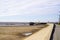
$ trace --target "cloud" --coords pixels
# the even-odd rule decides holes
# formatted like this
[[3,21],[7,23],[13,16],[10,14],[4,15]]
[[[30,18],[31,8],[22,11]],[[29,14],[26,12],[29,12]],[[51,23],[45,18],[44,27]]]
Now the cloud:
[[[7,0],[9,1],[5,0],[0,0],[0,16],[8,16],[19,15],[23,15],[28,14],[26,15],[30,14],[50,14],[55,12],[56,10],[56,13],[58,9],[59,10],[57,5],[60,5],[60,0]],[[49,12],[50,12],[51,13],[49,13]]]

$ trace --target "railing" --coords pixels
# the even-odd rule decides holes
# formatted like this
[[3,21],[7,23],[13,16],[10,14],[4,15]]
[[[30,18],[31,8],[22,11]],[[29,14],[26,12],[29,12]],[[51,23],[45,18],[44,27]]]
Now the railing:
[[53,40],[53,36],[55,31],[56,25],[54,24],[52,32],[50,38],[50,40]]

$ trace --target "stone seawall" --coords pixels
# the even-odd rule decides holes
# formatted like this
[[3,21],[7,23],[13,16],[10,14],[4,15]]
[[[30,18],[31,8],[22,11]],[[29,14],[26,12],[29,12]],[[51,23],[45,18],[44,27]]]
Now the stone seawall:
[[23,40],[49,40],[52,32],[53,26],[53,24],[49,24],[49,26],[45,28],[44,28],[41,30],[30,36]]

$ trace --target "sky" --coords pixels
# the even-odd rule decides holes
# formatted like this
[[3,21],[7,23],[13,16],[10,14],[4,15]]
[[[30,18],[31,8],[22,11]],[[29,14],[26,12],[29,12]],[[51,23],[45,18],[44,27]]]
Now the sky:
[[60,13],[60,0],[0,0],[0,22],[49,22],[47,21],[52,22],[58,22],[58,20],[59,16],[58,16]]

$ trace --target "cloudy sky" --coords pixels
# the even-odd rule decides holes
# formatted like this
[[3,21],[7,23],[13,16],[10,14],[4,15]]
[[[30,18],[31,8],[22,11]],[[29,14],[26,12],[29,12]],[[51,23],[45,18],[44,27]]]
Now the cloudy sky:
[[60,0],[0,0],[0,22],[28,22],[32,21],[37,22],[39,21],[44,22],[51,21],[49,22],[54,22],[58,21],[59,16],[58,18],[58,16],[60,13],[59,14],[60,8]]

